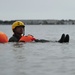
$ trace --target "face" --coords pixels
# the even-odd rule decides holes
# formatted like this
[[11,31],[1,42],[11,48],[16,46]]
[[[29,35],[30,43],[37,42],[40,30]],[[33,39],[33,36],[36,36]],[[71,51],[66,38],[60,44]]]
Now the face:
[[23,26],[19,26],[15,28],[15,33],[17,34],[21,34],[19,35],[23,34],[24,30],[24,27]]

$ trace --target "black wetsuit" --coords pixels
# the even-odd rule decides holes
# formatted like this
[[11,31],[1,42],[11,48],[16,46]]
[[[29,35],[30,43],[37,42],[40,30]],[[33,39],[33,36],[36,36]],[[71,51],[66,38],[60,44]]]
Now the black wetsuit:
[[9,37],[9,42],[18,42],[20,40],[20,36],[19,38],[18,36],[14,34],[10,39]]
[[[36,39],[33,41],[38,42],[57,42],[61,43],[66,42],[64,43],[69,42],[69,37],[68,33],[65,37],[65,33],[64,35],[63,33],[60,39],[61,40],[56,41],[52,41],[43,39]],[[14,34],[9,40],[9,42],[19,42],[19,41],[21,37],[18,36]]]
[[[10,39],[9,37],[9,42],[19,42],[19,41],[21,37],[20,38],[16,35],[13,35]],[[49,40],[40,39],[36,39],[33,41],[38,42],[49,42]]]

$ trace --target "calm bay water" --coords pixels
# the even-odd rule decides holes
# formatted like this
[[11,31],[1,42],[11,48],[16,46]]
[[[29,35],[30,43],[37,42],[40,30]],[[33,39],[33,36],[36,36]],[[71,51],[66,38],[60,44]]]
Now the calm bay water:
[[[26,25],[25,34],[28,35],[26,34],[31,34],[35,37],[39,39],[44,39],[53,40],[51,41],[59,40],[62,34],[62,33],[69,34],[70,36],[70,42],[68,43],[61,43],[63,44],[55,42],[41,43],[10,43],[0,44],[0,75],[75,75],[75,25],[30,25]],[[12,34],[13,34],[11,29],[11,25],[0,25],[0,31],[1,31],[7,34],[8,38],[12,36]]]

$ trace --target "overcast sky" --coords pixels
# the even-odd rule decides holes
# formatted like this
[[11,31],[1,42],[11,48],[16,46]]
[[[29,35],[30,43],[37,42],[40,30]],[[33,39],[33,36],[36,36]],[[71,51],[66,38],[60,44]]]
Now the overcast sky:
[[24,19],[75,19],[75,0],[0,0],[0,20],[9,20]]

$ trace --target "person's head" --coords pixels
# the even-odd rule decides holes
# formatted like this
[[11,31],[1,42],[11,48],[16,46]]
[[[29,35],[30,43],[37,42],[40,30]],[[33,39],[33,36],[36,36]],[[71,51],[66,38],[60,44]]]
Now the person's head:
[[19,35],[23,34],[25,25],[22,21],[15,21],[12,25],[12,32],[13,30],[14,34],[18,34]]

